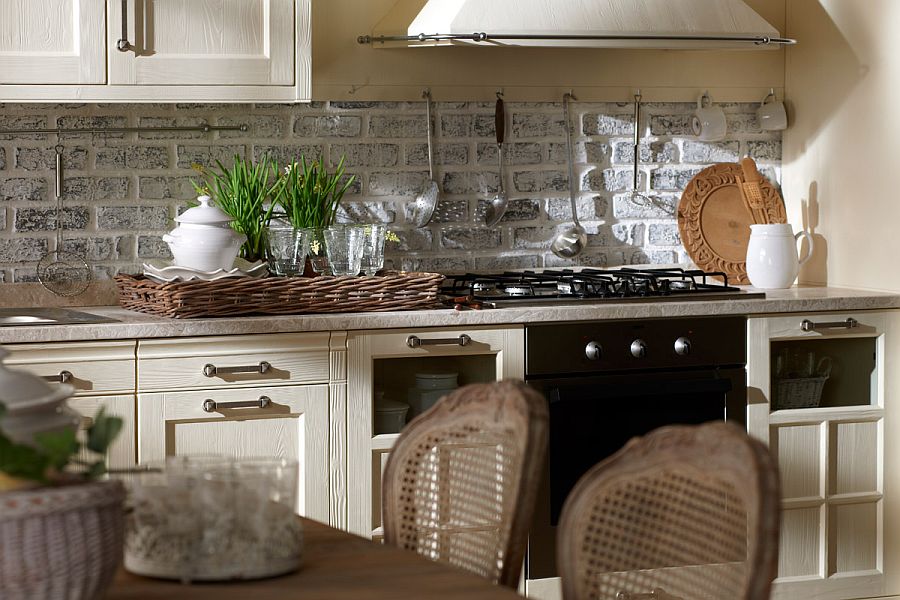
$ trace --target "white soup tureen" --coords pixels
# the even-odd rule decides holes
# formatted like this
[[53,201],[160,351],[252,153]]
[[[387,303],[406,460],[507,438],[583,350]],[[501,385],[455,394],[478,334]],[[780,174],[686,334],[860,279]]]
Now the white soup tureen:
[[207,272],[212,272],[222,269],[228,270],[232,268],[241,246],[246,240],[245,236],[233,230],[230,226],[232,219],[224,211],[210,203],[210,196],[199,196],[200,205],[189,209],[175,219],[178,226],[171,232],[161,237],[167,243],[173,255],[176,266]]

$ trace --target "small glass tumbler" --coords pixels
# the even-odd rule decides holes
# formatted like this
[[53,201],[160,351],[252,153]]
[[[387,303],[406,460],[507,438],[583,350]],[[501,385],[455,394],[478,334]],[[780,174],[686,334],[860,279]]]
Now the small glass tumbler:
[[367,276],[373,276],[384,266],[384,251],[386,226],[382,224],[372,224],[364,226],[365,235],[361,267]]
[[332,274],[336,276],[354,276],[359,274],[361,266],[365,233],[363,227],[346,226],[344,227],[332,227],[324,230],[327,256]]
[[305,229],[295,229],[288,225],[281,226],[277,225],[271,225],[266,229],[267,257],[270,271],[277,276],[297,276],[303,273],[307,254],[309,249],[309,231]]
[[309,246],[309,256],[312,269],[318,274],[326,273],[328,269],[328,261],[324,233],[324,229],[320,228],[312,228],[305,230],[308,232]]

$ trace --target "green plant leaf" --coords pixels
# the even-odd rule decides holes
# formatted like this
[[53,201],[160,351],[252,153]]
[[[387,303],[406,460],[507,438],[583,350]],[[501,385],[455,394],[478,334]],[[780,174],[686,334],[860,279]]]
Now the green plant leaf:
[[104,415],[106,410],[102,407],[95,417],[93,423],[88,429],[87,442],[87,448],[92,451],[101,454],[105,454],[111,444],[123,427],[123,420],[118,417]]
[[97,461],[89,466],[86,472],[86,476],[91,479],[95,479],[107,473],[107,469],[105,461]]
[[47,470],[50,465],[48,458],[36,449],[26,446],[14,443],[0,432],[0,471],[16,478],[44,482]]
[[34,442],[38,449],[46,458],[49,465],[58,470],[62,470],[68,463],[71,456],[78,452],[80,445],[76,438],[76,430],[73,428],[62,431],[54,432],[42,432],[34,435]]

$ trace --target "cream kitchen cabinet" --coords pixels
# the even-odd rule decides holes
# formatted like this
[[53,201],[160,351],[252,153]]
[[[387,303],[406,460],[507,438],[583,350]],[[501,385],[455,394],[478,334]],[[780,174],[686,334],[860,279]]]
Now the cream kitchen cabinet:
[[83,101],[309,101],[311,94],[311,0],[79,0],[0,0],[0,100]]
[[110,468],[119,469],[133,467],[136,461],[135,377],[135,341],[72,342],[45,344],[17,344],[4,346],[11,354],[3,361],[9,367],[27,371],[42,377],[52,384],[67,383],[75,389],[74,397],[68,401],[69,406],[83,416],[83,427],[87,427],[101,407],[105,408],[107,414],[120,417],[123,421],[123,430],[108,451],[108,464]]
[[[898,389],[887,366],[897,361],[898,314],[893,312],[856,312],[841,314],[817,314],[750,318],[748,326],[748,426],[750,433],[767,442],[778,460],[782,485],[783,509],[778,577],[772,597],[778,599],[814,598],[820,600],[863,598],[897,593],[897,548],[887,544],[885,532],[897,529],[896,511],[888,510],[899,492],[896,471],[897,408],[891,405],[899,400],[887,397],[887,390]],[[827,374],[817,404],[816,380]],[[790,402],[803,402],[817,406],[798,407]]]
[[519,327],[501,328],[453,328],[350,332],[347,343],[347,434],[348,446],[347,527],[349,531],[367,537],[379,538],[381,534],[381,474],[391,447],[399,434],[377,434],[373,429],[375,391],[406,401],[405,392],[414,386],[416,372],[452,371],[459,374],[458,381],[460,386],[470,383],[524,377],[524,330]]
[[[114,1],[109,2],[109,24],[106,43],[109,49],[110,83],[116,85],[273,85],[290,86],[294,84],[294,0],[155,0],[151,3],[140,0]],[[124,39],[129,45],[121,49],[122,44]]]
[[106,84],[105,0],[0,0],[0,83],[9,84],[67,85]]
[[329,484],[330,444],[345,444],[343,439],[332,439],[329,386],[331,357],[330,333],[320,333],[231,336],[145,340],[139,341],[137,354],[138,456],[141,464],[164,460],[166,456],[218,454],[244,458],[277,456],[297,460],[299,464],[298,510],[306,516],[329,523],[333,503],[342,501],[334,497]]

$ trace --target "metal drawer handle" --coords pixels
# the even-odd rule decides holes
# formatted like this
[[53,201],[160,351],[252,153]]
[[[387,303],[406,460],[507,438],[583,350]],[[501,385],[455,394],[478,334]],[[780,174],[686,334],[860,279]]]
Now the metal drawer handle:
[[217,367],[212,364],[206,364],[203,368],[203,375],[208,378],[229,374],[235,374],[256,373],[263,374],[267,372],[271,369],[271,364],[265,361],[261,361],[258,365],[227,367]]
[[245,401],[221,402],[217,402],[211,399],[204,400],[202,407],[204,412],[211,413],[222,409],[245,408],[258,408],[262,409],[268,407],[272,402],[270,398],[266,396],[260,396],[257,400]]
[[456,345],[462,347],[467,345],[472,341],[471,337],[465,334],[461,334],[456,338],[447,338],[425,339],[420,338],[414,335],[410,335],[406,340],[406,345],[411,348],[417,348],[422,346],[439,345]]
[[849,329],[859,327],[859,322],[852,318],[848,318],[844,321],[816,323],[806,319],[801,322],[801,330],[805,332],[814,331],[819,329],[840,328],[844,328]]
[[48,382],[65,383],[69,382],[73,379],[73,375],[70,371],[66,370],[62,370],[56,375],[52,375],[42,376],[42,380],[43,379]]
[[121,22],[122,30],[121,37],[116,44],[116,48],[121,52],[126,52],[134,49],[133,45],[128,41],[128,18],[127,14],[128,0],[121,0],[121,11],[122,17]]

